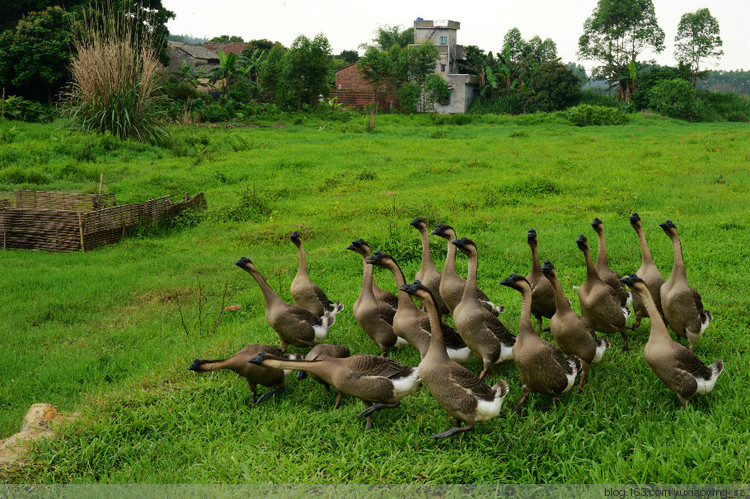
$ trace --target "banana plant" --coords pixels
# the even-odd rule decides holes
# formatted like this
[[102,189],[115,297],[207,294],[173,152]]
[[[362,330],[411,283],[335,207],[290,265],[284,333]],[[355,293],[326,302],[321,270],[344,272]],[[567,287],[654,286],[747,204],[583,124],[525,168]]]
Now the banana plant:
[[237,55],[233,53],[226,54],[222,50],[219,55],[220,66],[211,70],[209,73],[209,83],[214,84],[220,80],[224,80],[223,91],[226,94],[229,89],[234,83],[239,72],[239,68],[237,62]]

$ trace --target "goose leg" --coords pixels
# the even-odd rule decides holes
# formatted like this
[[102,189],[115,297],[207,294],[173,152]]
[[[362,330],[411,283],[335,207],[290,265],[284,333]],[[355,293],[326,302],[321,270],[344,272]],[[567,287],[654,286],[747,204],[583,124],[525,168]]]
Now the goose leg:
[[483,369],[480,374],[479,377],[480,380],[484,379],[484,377],[488,374],[491,364],[486,358],[484,361],[483,359]]
[[583,385],[585,380],[588,373],[588,366],[587,366],[582,369],[580,382],[578,388],[579,392],[583,392]]
[[257,385],[253,383],[248,379],[247,380],[247,381],[249,388],[251,392],[251,404],[254,404],[256,400],[256,397]]
[[628,352],[629,348],[627,334],[624,328],[620,331],[623,341],[623,345],[622,352]]
[[462,427],[461,428],[460,421],[457,421],[457,426],[446,431],[442,433],[433,435],[428,438],[438,439],[450,437],[459,433],[470,431],[474,429],[474,423],[471,423],[466,426]]
[[394,402],[396,403],[389,404],[377,403],[372,405],[368,407],[357,416],[359,418],[365,417],[369,417],[373,413],[376,411],[387,408],[395,408],[399,406],[401,402]]
[[284,386],[282,385],[283,386],[279,386],[271,388],[265,392],[259,397],[258,398],[256,402],[258,404],[262,402],[274,394],[278,392],[284,391]]
[[[370,430],[373,429],[372,419],[371,418],[371,414],[367,415],[366,422],[366,430]],[[369,409],[372,405],[372,403],[364,401],[363,402],[366,408],[365,410]],[[357,418],[362,417],[362,414],[359,414]]]
[[337,394],[335,402],[334,409],[337,409],[340,405],[340,404],[342,397],[343,394],[341,392],[337,392]]
[[522,397],[517,405],[512,412],[516,414],[520,412],[520,407],[525,403],[529,396],[529,392],[524,392]]

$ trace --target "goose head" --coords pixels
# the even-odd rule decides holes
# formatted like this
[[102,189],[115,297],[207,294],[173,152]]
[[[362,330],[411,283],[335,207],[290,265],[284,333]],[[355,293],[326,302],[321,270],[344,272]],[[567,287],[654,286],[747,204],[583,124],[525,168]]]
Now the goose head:
[[634,228],[637,228],[641,226],[641,221],[640,217],[637,212],[636,214],[635,212],[630,215],[629,219],[631,224]]
[[663,229],[666,234],[670,236],[674,234],[677,234],[677,229],[673,222],[669,219],[664,222],[659,224],[659,226]]
[[440,223],[437,227],[431,234],[450,240],[455,238],[455,231],[452,226],[446,224]]
[[234,263],[241,268],[246,270],[249,268],[254,266],[252,261],[246,257],[244,256]]
[[422,284],[420,280],[415,280],[414,283],[402,285],[399,289],[405,292],[424,303],[428,299],[434,306],[434,298],[431,292],[427,287]]
[[426,224],[425,220],[420,217],[416,217],[409,223],[418,230],[423,230],[421,229],[426,228]]
[[576,242],[579,248],[583,251],[589,250],[588,249],[588,245],[587,238],[582,234],[581,233],[576,240]]
[[544,275],[548,277],[553,277],[555,274],[555,268],[551,262],[550,260],[546,260],[542,266],[541,270]]
[[619,279],[622,283],[626,284],[628,287],[633,288],[635,287],[636,283],[641,282],[639,283],[644,283],[644,281],[634,273],[630,274],[630,275],[623,277]]
[[603,228],[603,222],[597,217],[595,217],[591,223],[591,225],[598,234]]
[[460,251],[468,256],[472,254],[472,253],[476,253],[476,246],[474,242],[466,237],[462,237],[461,239],[452,241],[452,242]]
[[507,278],[500,282],[500,284],[522,292],[526,289],[530,290],[531,288],[529,283],[526,278],[520,275],[513,273],[511,273]]
[[527,236],[527,241],[530,246],[538,244],[537,243],[537,234],[536,230],[532,228],[533,229],[529,229]]
[[300,235],[298,231],[295,231],[290,234],[290,239],[295,245],[299,246],[299,245],[301,241]]
[[380,250],[376,250],[370,257],[366,258],[365,262],[379,267],[386,267],[385,263],[387,259],[392,259],[392,257],[385,253]]
[[248,364],[249,363],[261,366],[263,365],[262,363],[265,358],[266,358],[267,354],[264,352],[260,352],[259,354],[255,356],[248,360]]
[[346,250],[351,250],[365,257],[369,257],[371,253],[369,246],[364,239],[361,238],[355,241],[352,241],[352,244],[347,247]]

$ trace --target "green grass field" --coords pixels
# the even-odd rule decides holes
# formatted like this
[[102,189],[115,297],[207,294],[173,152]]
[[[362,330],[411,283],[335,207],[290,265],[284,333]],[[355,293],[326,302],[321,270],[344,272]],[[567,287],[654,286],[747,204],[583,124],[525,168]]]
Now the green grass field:
[[[698,483],[750,482],[749,419],[750,247],[750,130],[745,123],[693,124],[637,115],[625,126],[576,128],[555,117],[480,117],[440,121],[427,116],[379,116],[375,133],[363,133],[366,118],[324,122],[309,118],[257,128],[175,128],[170,142],[160,147],[76,134],[54,124],[44,126],[0,121],[0,192],[19,188],[96,192],[100,173],[105,174],[105,191],[115,193],[119,203],[205,191],[210,209],[203,215],[186,217],[171,230],[145,228],[118,244],[84,253],[58,254],[0,250],[0,345],[0,439],[16,432],[29,405],[44,401],[80,415],[53,439],[34,446],[28,465],[0,473],[5,482],[74,483],[219,483],[489,483],[493,482]],[[252,279],[233,264],[247,255],[286,301],[297,266],[296,250],[286,236],[297,229],[303,236],[312,278],[344,307],[326,341],[347,344],[354,353],[378,353],[378,349],[357,326],[350,311],[361,286],[361,258],[344,248],[357,237],[395,256],[410,280],[420,265],[419,235],[408,223],[416,216],[450,224],[479,247],[479,284],[492,299],[508,307],[501,319],[515,333],[518,329],[520,294],[498,284],[511,272],[527,274],[531,264],[525,233],[532,227],[538,231],[540,256],[553,262],[576,311],[579,303],[572,287],[583,282],[586,268],[574,239],[583,232],[596,247],[591,221],[596,215],[605,222],[610,266],[624,275],[641,265],[637,238],[626,217],[635,210],[640,214],[654,259],[666,278],[672,267],[671,242],[656,224],[670,217],[680,230],[689,279],[715,318],[696,346],[696,354],[707,363],[721,357],[727,367],[713,390],[681,413],[676,396],[656,378],[642,358],[650,321],[631,334],[631,353],[620,355],[621,339],[611,335],[613,348],[594,366],[583,393],[569,391],[556,406],[546,397],[534,394],[520,416],[509,415],[522,393],[517,368],[511,362],[493,368],[487,381],[506,380],[511,389],[500,415],[459,439],[432,441],[428,437],[453,423],[423,388],[395,409],[376,413],[372,432],[356,416],[362,403],[347,398],[335,412],[332,396],[316,383],[289,378],[286,391],[253,408],[245,381],[228,371],[199,376],[185,369],[195,357],[224,358],[250,343],[279,343],[264,319],[261,293]],[[226,314],[218,328],[212,328],[225,288],[242,311]],[[188,323],[196,316],[199,293],[206,298],[204,327],[182,328],[178,303]],[[431,240],[437,265],[442,268],[446,243],[435,236]],[[414,349],[401,349],[393,357],[414,366],[420,358]],[[390,275],[379,270],[378,285],[395,290]],[[459,257],[459,271],[466,272],[466,258]]]

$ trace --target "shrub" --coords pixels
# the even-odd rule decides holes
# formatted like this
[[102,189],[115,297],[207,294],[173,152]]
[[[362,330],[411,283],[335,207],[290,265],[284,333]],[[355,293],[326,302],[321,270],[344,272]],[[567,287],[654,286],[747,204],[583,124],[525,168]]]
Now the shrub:
[[733,92],[712,92],[704,90],[698,90],[696,95],[697,117],[700,121],[718,121],[747,122],[750,117],[750,97]]
[[[125,11],[115,12],[110,8],[101,13],[90,12],[84,23],[84,27],[74,43],[77,54],[71,65],[72,80],[65,97],[65,110],[72,119],[73,125],[84,131],[109,132],[120,139],[133,138],[154,143],[166,136],[164,100],[159,81],[160,63],[148,30],[137,30],[144,20],[131,18]],[[98,14],[103,17],[103,22],[97,19]]]
[[46,123],[51,121],[53,117],[53,113],[52,109],[39,103],[27,100],[19,96],[10,96],[6,98],[0,98],[0,118],[6,118],[12,120],[16,120],[29,122]]
[[215,122],[228,121],[233,115],[223,106],[219,104],[211,104],[198,111],[198,115],[199,115],[202,121]]
[[428,106],[434,108],[434,104],[443,105],[448,105],[450,101],[451,91],[450,86],[444,78],[437,74],[432,74],[427,77],[425,81],[425,90]]
[[588,105],[580,105],[569,109],[566,114],[569,121],[576,126],[605,125],[621,125],[627,122],[627,115],[622,111],[616,108]]
[[618,101],[612,96],[600,90],[586,89],[580,92],[578,100],[578,105],[588,105],[604,107],[617,107]]
[[661,114],[674,118],[694,120],[696,113],[696,105],[695,92],[690,82],[680,78],[669,80],[660,81],[647,92],[648,102],[648,107]]
[[420,86],[412,82],[406,82],[397,91],[397,97],[402,111],[408,113],[417,113],[421,95],[421,90]]
[[575,102],[580,92],[579,79],[575,74],[557,61],[552,61],[540,65],[536,68],[529,83],[528,92],[525,105],[525,112],[532,112],[541,111],[546,112],[564,109]]

